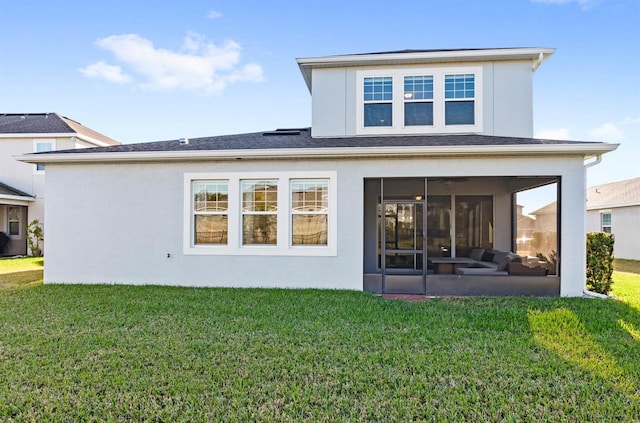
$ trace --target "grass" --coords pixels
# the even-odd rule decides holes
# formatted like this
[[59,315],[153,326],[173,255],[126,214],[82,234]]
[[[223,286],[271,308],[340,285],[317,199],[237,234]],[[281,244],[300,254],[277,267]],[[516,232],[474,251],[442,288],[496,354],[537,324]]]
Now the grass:
[[9,273],[13,273],[17,272],[37,270],[42,271],[44,264],[44,257],[20,257],[18,258],[0,258],[0,275]]
[[615,273],[614,294],[622,300],[495,298],[441,298],[414,304],[355,292],[303,290],[215,289],[115,286],[60,286],[31,283],[0,286],[0,421],[483,421],[640,421],[640,274]]
[[616,272],[621,272],[640,274],[640,260],[616,259],[614,261],[614,268]]

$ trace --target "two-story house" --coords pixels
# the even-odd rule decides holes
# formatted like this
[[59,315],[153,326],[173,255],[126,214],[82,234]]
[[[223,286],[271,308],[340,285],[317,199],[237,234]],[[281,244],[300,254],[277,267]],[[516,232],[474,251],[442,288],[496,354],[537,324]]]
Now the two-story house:
[[0,255],[16,255],[27,254],[25,226],[35,219],[44,224],[44,209],[45,195],[44,191],[45,169],[43,164],[30,164],[16,161],[15,156],[29,153],[116,145],[120,143],[57,113],[36,113],[10,114],[0,114],[0,226],[1,238],[8,241],[0,250]]
[[[585,284],[585,166],[617,146],[605,143],[533,139],[533,73],[555,50],[543,48],[405,51],[297,59],[298,64],[312,96],[312,127],[279,129],[272,131],[25,155],[19,160],[48,166],[47,241],[51,248],[45,268],[45,283],[116,283],[203,286],[347,289],[387,293],[417,293],[433,295],[582,295]],[[558,203],[554,262],[539,262],[532,254],[518,252],[518,193],[544,186],[553,187]],[[84,213],[73,214],[77,203],[84,204]]]

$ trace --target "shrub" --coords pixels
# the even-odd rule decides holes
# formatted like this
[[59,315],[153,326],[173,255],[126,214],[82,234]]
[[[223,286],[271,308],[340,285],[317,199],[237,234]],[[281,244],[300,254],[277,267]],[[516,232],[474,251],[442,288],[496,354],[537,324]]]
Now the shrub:
[[43,253],[40,246],[40,242],[44,241],[43,235],[43,231],[42,224],[36,219],[25,226],[27,234],[27,243],[31,252],[32,256],[39,256]]
[[607,295],[611,291],[613,266],[614,260],[614,238],[613,234],[601,232],[591,232],[587,234],[587,267],[586,271],[587,279],[587,289],[599,293]]

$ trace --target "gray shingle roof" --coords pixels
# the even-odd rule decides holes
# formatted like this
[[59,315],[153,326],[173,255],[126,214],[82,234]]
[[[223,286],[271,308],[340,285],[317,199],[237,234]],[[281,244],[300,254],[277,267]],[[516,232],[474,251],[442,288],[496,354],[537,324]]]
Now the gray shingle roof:
[[29,194],[22,191],[0,182],[0,196],[14,196],[29,197],[33,197],[33,196]]
[[120,143],[98,132],[86,127],[79,123],[56,113],[34,113],[12,114],[6,113],[0,115],[0,134],[74,134],[83,135],[103,142],[109,145],[119,145]]
[[623,205],[640,204],[640,177],[632,179],[594,186],[587,189],[587,208],[591,209],[596,208],[604,208]]
[[112,152],[152,152],[175,151],[204,151],[277,149],[350,148],[392,147],[489,146],[529,145],[551,145],[590,144],[597,145],[603,143],[591,142],[569,141],[479,135],[475,134],[456,135],[396,136],[377,136],[334,138],[312,138],[309,128],[299,129],[206,137],[189,139],[188,144],[181,144],[179,140],[162,141],[74,150],[56,151],[56,154],[65,153],[84,154]]

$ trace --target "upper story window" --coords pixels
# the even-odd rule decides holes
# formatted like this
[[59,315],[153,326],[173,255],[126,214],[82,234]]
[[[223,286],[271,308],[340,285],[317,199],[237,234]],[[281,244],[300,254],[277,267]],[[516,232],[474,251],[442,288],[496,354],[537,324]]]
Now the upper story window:
[[422,68],[417,67],[363,70],[356,71],[357,85],[357,96],[360,100],[356,107],[356,134],[361,135],[411,134],[434,133],[482,133],[482,66],[466,66],[464,67],[444,67]]
[[[55,150],[55,140],[34,140],[34,152],[38,153],[43,152],[47,152]],[[45,169],[45,164],[35,164],[35,172],[42,173]]]
[[612,224],[611,212],[604,212],[602,213],[601,214],[601,231],[607,233],[611,233],[612,229],[611,223]]
[[392,111],[393,89],[391,77],[365,77],[363,82],[364,116],[364,127],[387,127],[392,125]]
[[432,74],[425,76],[404,76],[404,126],[427,125],[433,125],[433,109],[434,87]]
[[445,77],[445,125],[473,125],[475,122],[475,74],[447,74]]

